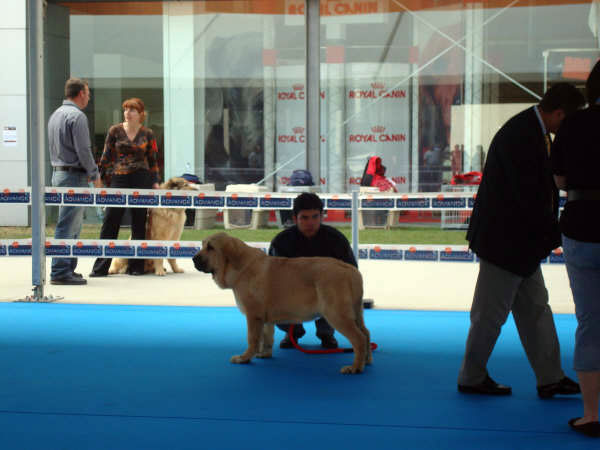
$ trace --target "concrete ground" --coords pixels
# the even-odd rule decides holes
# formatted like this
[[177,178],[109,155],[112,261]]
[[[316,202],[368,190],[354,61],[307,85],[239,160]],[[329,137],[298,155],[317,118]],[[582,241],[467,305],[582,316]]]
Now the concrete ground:
[[[88,279],[88,284],[83,286],[55,286],[49,284],[50,257],[46,261],[47,280],[43,294],[56,303],[123,304],[130,305],[227,306],[235,306],[232,290],[219,289],[209,275],[196,271],[190,259],[179,259],[178,263],[186,272],[182,274],[175,274],[169,271],[165,277],[159,277],[152,274],[141,276],[117,275],[101,278],[87,278],[94,260],[90,258],[80,258],[77,270]],[[375,309],[450,310],[465,311],[470,309],[478,268],[477,263],[445,262],[425,262],[360,260],[359,267],[364,279],[365,297],[373,300]],[[5,302],[23,300],[32,293],[32,278],[31,257],[0,257],[0,300]],[[543,264],[542,268],[549,293],[551,306],[555,313],[575,313],[565,267],[561,264]]]

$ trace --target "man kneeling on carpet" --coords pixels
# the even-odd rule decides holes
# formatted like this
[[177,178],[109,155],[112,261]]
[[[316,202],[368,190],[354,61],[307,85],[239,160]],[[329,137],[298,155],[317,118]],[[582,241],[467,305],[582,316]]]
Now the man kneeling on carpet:
[[[349,243],[345,236],[335,228],[322,224],[323,210],[323,203],[317,195],[312,193],[302,193],[293,201],[293,218],[295,225],[282,231],[271,241],[268,255],[286,257],[332,257],[357,267],[357,263]],[[330,349],[339,347],[334,335],[334,329],[323,317],[315,321],[317,332],[317,336],[321,341],[321,347]],[[280,343],[280,348],[293,348],[289,333],[290,325],[277,325],[277,327],[286,332],[286,336]],[[302,324],[295,324],[293,330],[293,336],[296,341],[304,335],[305,331]]]

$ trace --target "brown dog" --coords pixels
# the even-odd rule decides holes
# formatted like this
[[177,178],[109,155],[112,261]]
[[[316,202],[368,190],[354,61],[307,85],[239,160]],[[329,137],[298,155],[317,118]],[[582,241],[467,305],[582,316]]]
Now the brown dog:
[[[153,208],[148,210],[148,215],[146,223],[146,240],[176,241],[180,240],[186,219],[185,208]],[[175,177],[161,184],[159,188],[166,190],[197,190],[193,185],[183,178]],[[164,276],[166,273],[163,263],[163,259],[149,259],[145,260],[144,271],[146,273],[154,272],[157,276]],[[116,258],[112,260],[109,270],[109,274],[122,274],[127,271],[128,259]],[[184,271],[177,264],[176,259],[167,259],[174,273],[183,273]]]
[[272,356],[274,323],[301,323],[322,316],[351,342],[354,352],[354,361],[352,365],[342,367],[341,372],[355,374],[363,371],[365,365],[372,362],[369,332],[364,324],[362,299],[363,289],[361,273],[353,266],[336,259],[323,257],[295,258],[271,257],[260,250],[249,246],[240,240],[223,233],[217,233],[203,240],[202,248],[193,258],[196,269],[213,275],[213,279],[220,288],[232,288],[239,309],[246,315],[248,331],[248,349],[241,355],[236,355],[231,358],[232,363],[248,363],[252,357],[267,358]]

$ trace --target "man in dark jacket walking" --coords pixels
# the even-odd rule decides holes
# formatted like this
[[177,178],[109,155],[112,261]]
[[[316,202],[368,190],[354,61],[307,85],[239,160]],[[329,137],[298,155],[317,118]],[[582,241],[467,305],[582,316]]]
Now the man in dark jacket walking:
[[564,117],[585,105],[584,97],[569,83],[558,83],[547,91],[539,104],[525,110],[510,119],[496,134],[491,143],[467,234],[470,247],[480,258],[480,268],[470,315],[471,323],[464,358],[458,379],[458,390],[463,393],[495,395],[511,395],[511,388],[497,383],[487,374],[487,364],[503,325],[512,310],[522,344],[536,376],[538,395],[542,398],[550,398],[557,394],[574,394],[579,392],[579,386],[564,375],[561,367],[559,343],[540,265],[541,260],[561,244],[557,220],[558,192],[553,181],[549,161],[550,141],[549,133],[555,133]]

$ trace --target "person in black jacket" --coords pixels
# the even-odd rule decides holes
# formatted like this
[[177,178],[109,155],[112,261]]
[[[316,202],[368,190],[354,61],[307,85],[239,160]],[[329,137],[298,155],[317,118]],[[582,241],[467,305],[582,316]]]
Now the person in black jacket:
[[511,395],[511,388],[497,383],[487,373],[487,363],[503,325],[511,311],[523,346],[536,377],[539,398],[550,398],[557,394],[575,394],[580,392],[579,385],[565,376],[560,364],[560,350],[552,313],[540,265],[541,260],[561,244],[557,220],[558,204],[558,191],[553,181],[549,158],[550,142],[549,133],[556,133],[564,117],[585,105],[583,95],[573,86],[567,83],[557,83],[546,92],[539,104],[525,110],[508,120],[495,135],[491,143],[467,233],[470,249],[480,257],[480,266],[470,315],[471,323],[464,357],[458,380],[458,391],[465,393],[496,395]]
[[[333,257],[357,267],[357,263],[349,243],[345,236],[335,228],[321,223],[323,214],[323,203],[317,195],[312,193],[302,193],[293,201],[293,218],[295,225],[282,231],[272,240],[269,250],[269,255],[287,257]],[[325,348],[338,348],[338,343],[334,336],[334,329],[323,317],[315,321],[317,337],[321,340],[321,346]],[[292,344],[289,335],[289,325],[277,325],[277,327],[286,332],[286,336],[280,343],[280,348],[291,348]],[[302,324],[295,324],[293,332],[294,337],[296,341],[306,333]]]

